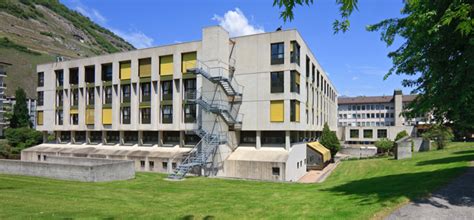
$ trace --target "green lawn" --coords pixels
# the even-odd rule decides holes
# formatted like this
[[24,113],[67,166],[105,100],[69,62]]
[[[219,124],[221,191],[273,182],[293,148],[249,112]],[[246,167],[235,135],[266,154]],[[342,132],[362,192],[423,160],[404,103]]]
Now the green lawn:
[[137,218],[160,219],[208,219],[214,217],[218,219],[259,219],[263,218],[276,219],[364,219],[381,217],[410,199],[426,195],[431,191],[441,186],[464,171],[468,165],[468,161],[474,160],[474,143],[455,143],[447,150],[416,153],[413,159],[398,161],[386,158],[342,162],[332,175],[323,184],[310,184],[278,183],[204,178],[198,177],[179,182],[163,181],[164,175],[149,173],[138,173],[135,180],[104,183],[85,183],[6,175],[0,175],[0,219],[54,219],[75,218],[112,219]]

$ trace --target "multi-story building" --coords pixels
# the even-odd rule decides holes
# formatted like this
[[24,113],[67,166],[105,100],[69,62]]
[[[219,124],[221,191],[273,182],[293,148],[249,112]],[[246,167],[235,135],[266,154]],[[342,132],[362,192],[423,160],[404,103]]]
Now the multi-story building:
[[307,142],[316,140],[326,121],[332,130],[337,129],[337,91],[296,29],[230,38],[228,33],[221,27],[203,28],[202,40],[62,62],[51,63],[38,66],[38,83],[37,130],[56,135],[54,143],[39,145],[23,152],[22,159],[35,160],[45,155],[80,156],[136,160],[136,170],[174,173],[173,177],[179,177],[188,172],[203,172],[207,175],[227,177],[290,181],[297,180],[306,173]]
[[[33,129],[34,128],[36,127],[36,100],[31,98],[27,98],[26,101],[28,112],[30,119],[30,121]],[[3,106],[5,111],[5,112],[9,112],[13,113],[13,109],[16,103],[16,98],[13,96],[8,96],[4,98]],[[9,124],[9,122],[5,119],[4,119],[7,124]]]
[[429,123],[428,117],[419,117],[411,119],[407,119],[401,114],[407,105],[415,99],[417,95],[403,95],[401,90],[395,90],[393,96],[370,96],[348,97],[338,97],[338,134],[340,139],[347,145],[370,145],[381,138],[388,138],[393,140],[400,131],[405,130],[410,134],[416,135],[415,125]]
[[5,121],[4,116],[5,111],[4,107],[5,95],[6,88],[5,77],[7,77],[7,75],[6,68],[11,65],[10,63],[2,62],[0,60],[0,137],[3,137],[4,135],[4,129],[7,124]]

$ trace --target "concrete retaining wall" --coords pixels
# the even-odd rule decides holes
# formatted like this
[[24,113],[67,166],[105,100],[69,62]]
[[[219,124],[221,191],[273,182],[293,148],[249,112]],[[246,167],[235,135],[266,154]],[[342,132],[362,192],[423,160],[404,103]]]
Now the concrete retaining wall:
[[395,159],[399,160],[402,159],[411,158],[412,156],[412,138],[410,137],[406,137],[399,140],[396,143],[395,155]]
[[377,149],[376,147],[368,146],[363,146],[361,147],[344,147],[340,149],[340,153],[360,158],[364,158],[373,156],[377,154]]
[[66,158],[51,156],[44,162],[9,160],[0,160],[0,173],[5,174],[21,175],[45,177],[49,178],[87,182],[98,182],[131,179],[135,177],[135,171],[133,165],[133,161],[119,161],[111,160],[80,158],[74,158],[70,157]]

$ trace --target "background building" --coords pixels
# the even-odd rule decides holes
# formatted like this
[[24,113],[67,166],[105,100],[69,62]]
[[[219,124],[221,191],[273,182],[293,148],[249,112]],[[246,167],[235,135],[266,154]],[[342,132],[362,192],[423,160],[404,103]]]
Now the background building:
[[295,181],[306,173],[306,144],[319,136],[323,126],[327,122],[332,130],[337,130],[336,100],[338,95],[331,82],[304,41],[296,30],[281,31],[231,38],[222,27],[208,27],[203,30],[202,40],[76,60],[38,65],[38,101],[37,112],[37,129],[46,133],[55,133],[55,143],[40,145],[23,152],[22,159],[34,159],[42,155],[84,156],[135,160],[137,170],[175,173],[178,177],[183,173],[200,171],[192,170],[192,164],[201,164],[206,175],[257,179]]
[[[35,128],[36,126],[36,101],[35,99],[27,98],[26,101],[28,112],[32,126],[32,128]],[[10,112],[12,115],[14,106],[16,103],[16,98],[13,96],[8,96],[4,98],[3,108],[4,107],[4,112]],[[9,123],[8,119],[4,118],[4,120],[7,126],[9,125]]]
[[429,117],[423,116],[411,119],[407,119],[401,115],[406,105],[415,99],[417,95],[403,95],[401,90],[395,90],[393,96],[370,96],[348,97],[338,97],[338,137],[347,145],[370,145],[381,138],[387,138],[394,140],[398,132],[405,130],[410,134],[416,136],[416,126],[430,123]]

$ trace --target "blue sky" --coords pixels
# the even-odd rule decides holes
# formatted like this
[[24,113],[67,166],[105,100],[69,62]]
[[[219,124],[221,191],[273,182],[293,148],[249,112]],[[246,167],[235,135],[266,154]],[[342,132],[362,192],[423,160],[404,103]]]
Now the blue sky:
[[295,11],[295,20],[285,23],[279,16],[280,9],[272,6],[273,0],[166,0],[60,0],[67,6],[89,17],[96,22],[121,36],[134,45],[140,48],[200,39],[202,27],[213,25],[222,25],[234,35],[273,31],[282,24],[284,29],[295,28],[300,32],[320,63],[335,85],[340,95],[352,96],[365,95],[391,95],[394,89],[402,89],[405,94],[410,92],[412,88],[403,88],[400,83],[404,76],[392,76],[383,81],[383,76],[391,66],[391,61],[387,56],[388,52],[395,50],[403,41],[399,40],[391,47],[387,47],[380,39],[380,34],[376,32],[369,32],[365,30],[366,25],[373,24],[385,18],[399,17],[402,6],[402,0],[359,0],[359,9],[351,17],[351,30],[345,33],[333,34],[332,23],[339,15],[335,0],[315,0],[315,4],[310,7],[297,7]]

